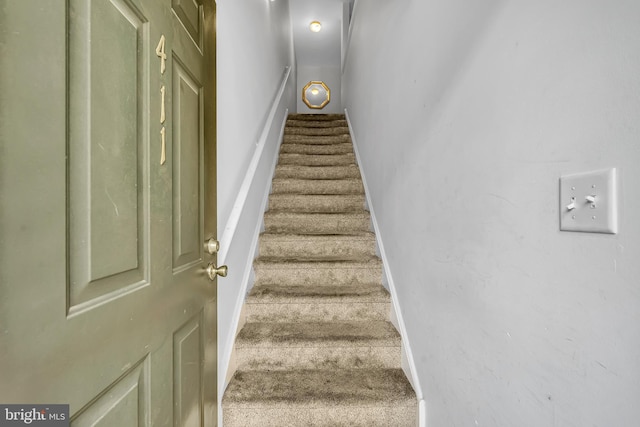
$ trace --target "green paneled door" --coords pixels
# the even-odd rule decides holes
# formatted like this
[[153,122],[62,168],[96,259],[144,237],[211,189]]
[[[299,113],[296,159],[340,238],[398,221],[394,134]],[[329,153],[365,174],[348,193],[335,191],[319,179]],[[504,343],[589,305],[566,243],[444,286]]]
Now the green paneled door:
[[209,281],[203,268],[216,259],[204,251],[203,242],[216,236],[215,149],[215,2],[211,0],[0,0],[0,403],[69,403],[73,426],[215,426],[217,419],[216,376],[216,284]]

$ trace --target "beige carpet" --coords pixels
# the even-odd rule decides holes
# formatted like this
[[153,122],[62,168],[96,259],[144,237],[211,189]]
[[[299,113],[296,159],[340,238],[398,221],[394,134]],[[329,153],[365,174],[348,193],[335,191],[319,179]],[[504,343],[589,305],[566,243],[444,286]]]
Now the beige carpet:
[[383,263],[375,254],[375,236],[370,231],[370,215],[365,209],[364,191],[344,115],[309,115],[295,114],[289,116],[269,200],[269,207],[264,217],[265,231],[259,238],[259,257],[254,261],[255,283],[247,298],[244,309],[246,321],[235,340],[235,359],[238,367],[223,397],[224,427],[313,426],[417,426],[417,403],[415,394],[401,368],[401,338],[389,320],[390,296],[381,284]]

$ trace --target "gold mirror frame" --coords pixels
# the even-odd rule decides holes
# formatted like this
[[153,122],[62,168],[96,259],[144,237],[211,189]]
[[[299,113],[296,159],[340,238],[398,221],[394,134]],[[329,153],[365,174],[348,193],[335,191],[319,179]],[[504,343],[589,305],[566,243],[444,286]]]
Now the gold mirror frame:
[[[311,81],[305,85],[302,91],[302,100],[309,108],[314,109],[322,109],[330,102],[331,92],[328,86],[322,81]],[[313,86],[320,86],[324,90],[325,94],[325,99],[319,104],[313,104],[307,97],[307,92],[310,91]]]

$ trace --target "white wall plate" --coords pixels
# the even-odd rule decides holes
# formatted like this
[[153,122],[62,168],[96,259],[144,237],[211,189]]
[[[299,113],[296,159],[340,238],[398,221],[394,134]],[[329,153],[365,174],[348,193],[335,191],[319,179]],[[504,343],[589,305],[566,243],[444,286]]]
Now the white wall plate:
[[560,231],[571,231],[616,234],[618,225],[617,220],[617,177],[616,168],[583,173],[560,176]]

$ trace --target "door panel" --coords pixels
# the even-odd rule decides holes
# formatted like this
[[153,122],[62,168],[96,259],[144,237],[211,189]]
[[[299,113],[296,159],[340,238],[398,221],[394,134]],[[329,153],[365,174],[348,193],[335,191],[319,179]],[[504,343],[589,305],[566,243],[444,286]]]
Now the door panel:
[[172,7],[181,24],[182,24],[195,44],[202,50],[202,42],[203,38],[201,29],[202,25],[202,15],[203,9],[201,1],[191,0],[172,0]]
[[89,2],[85,0],[71,0],[68,10],[68,54],[69,96],[68,102],[69,156],[68,164],[69,178],[69,249],[70,277],[69,286],[70,308],[73,312],[78,305],[95,299],[99,302],[148,283],[148,242],[145,231],[148,227],[148,183],[144,128],[148,113],[143,110],[144,100],[148,95],[148,43],[146,35],[148,25],[143,15],[130,4],[120,0]]
[[121,377],[103,393],[74,416],[70,427],[111,427],[116,426],[129,427],[149,426],[149,367],[148,358],[143,359]]
[[[198,5],[198,37],[209,36],[199,47],[172,9],[172,0],[69,0],[65,2],[34,0],[0,0],[0,49],[3,53],[0,71],[0,303],[0,403],[69,403],[72,425],[129,426],[216,425],[216,287],[205,278],[203,267],[216,258],[202,252],[204,238],[215,237],[215,3],[211,0]],[[155,48],[161,36],[165,36],[166,70],[162,73]],[[178,4],[184,19],[195,19],[191,3]],[[165,90],[166,121],[161,122],[162,86]],[[165,142],[160,138],[164,126]],[[164,149],[166,162],[160,161]]]
[[173,112],[172,116],[173,136],[173,226],[173,265],[174,271],[179,271],[201,261],[203,252],[201,202],[202,172],[201,168],[204,136],[202,122],[202,87],[190,74],[182,63],[174,55],[173,62]]
[[202,324],[203,314],[202,312],[187,323],[174,334],[174,394],[175,398],[174,407],[174,425],[184,427],[194,427],[202,425],[203,411],[203,364],[204,354],[203,331]]

